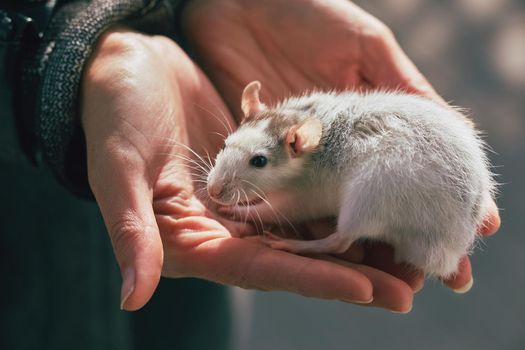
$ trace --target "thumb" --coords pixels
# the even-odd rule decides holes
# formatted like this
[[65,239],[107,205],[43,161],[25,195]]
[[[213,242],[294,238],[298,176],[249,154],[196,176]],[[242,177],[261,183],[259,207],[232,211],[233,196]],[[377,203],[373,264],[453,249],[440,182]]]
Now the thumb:
[[93,169],[89,173],[90,184],[101,211],[110,236],[116,258],[119,264],[123,280],[121,291],[121,308],[129,311],[136,310],[144,306],[151,297],[159,282],[162,267],[163,257],[162,243],[152,207],[152,193],[146,177],[145,165],[141,158],[122,151],[117,157],[113,156],[105,158],[111,161]]

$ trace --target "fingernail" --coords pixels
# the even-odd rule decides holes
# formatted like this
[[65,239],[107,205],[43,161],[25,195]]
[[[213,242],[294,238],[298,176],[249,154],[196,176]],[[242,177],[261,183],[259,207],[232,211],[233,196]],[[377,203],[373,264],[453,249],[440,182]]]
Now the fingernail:
[[472,288],[474,282],[472,276],[470,280],[467,284],[462,287],[457,289],[453,289],[454,292],[459,294],[463,294],[467,292]]
[[364,301],[356,300],[351,300],[341,299],[341,301],[349,303],[360,304],[368,304],[373,302],[374,298],[373,297],[368,300]]
[[133,268],[127,268],[123,273],[122,275],[123,279],[121,291],[121,298],[120,309],[124,311],[124,305],[129,297],[133,293],[135,285],[135,272]]
[[394,310],[389,310],[393,313],[400,314],[407,314],[411,312],[413,306],[412,303],[408,309],[404,311]]

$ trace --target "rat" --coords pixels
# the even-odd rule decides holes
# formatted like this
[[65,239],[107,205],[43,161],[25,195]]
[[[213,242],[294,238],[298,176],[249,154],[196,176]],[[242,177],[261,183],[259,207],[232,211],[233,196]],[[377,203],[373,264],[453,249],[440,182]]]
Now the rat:
[[241,105],[244,117],[238,129],[228,136],[207,178],[207,191],[211,199],[223,208],[224,212],[239,218],[248,217],[265,223],[276,224],[281,216],[293,223],[328,217],[337,217],[336,231],[323,239],[309,240],[287,239],[272,235],[267,242],[270,247],[299,254],[312,253],[333,254],[345,252],[356,240],[377,240],[392,245],[395,250],[395,261],[411,264],[429,275],[448,278],[457,272],[460,259],[471,251],[477,236],[476,232],[487,212],[494,193],[495,184],[485,151],[487,147],[470,120],[459,110],[413,94],[383,91],[362,93],[349,91],[313,92],[285,99],[271,108],[260,101],[261,83],[255,81],[248,84],[243,91]]

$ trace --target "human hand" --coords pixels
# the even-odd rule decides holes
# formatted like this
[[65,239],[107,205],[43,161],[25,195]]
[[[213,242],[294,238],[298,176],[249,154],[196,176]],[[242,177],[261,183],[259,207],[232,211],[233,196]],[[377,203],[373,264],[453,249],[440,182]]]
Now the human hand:
[[258,79],[266,89],[262,93],[262,101],[276,101],[287,95],[301,93],[311,88],[332,89],[363,89],[378,88],[401,89],[439,99],[438,95],[401,49],[389,28],[351,2],[344,0],[329,0],[321,2],[313,0],[296,0],[292,1],[272,0],[261,2],[238,0],[228,0],[219,2],[208,0],[195,0],[186,5],[182,16],[184,33],[197,55],[197,59],[224,97],[230,108],[240,116],[239,101],[240,93],[247,83]]
[[[259,80],[265,88],[262,92],[262,100],[272,103],[292,94],[301,93],[312,88],[331,89],[401,89],[411,93],[417,93],[438,101],[444,102],[399,46],[392,33],[384,24],[349,1],[343,0],[329,0],[325,1],[305,0],[286,1],[280,0],[269,0],[262,2],[238,0],[213,1],[209,0],[194,0],[187,5],[182,14],[184,34],[195,52],[197,59],[236,116],[241,116],[239,100],[243,87],[250,81]],[[367,247],[366,263],[406,279],[406,271],[393,264],[389,254],[378,254],[386,248]],[[460,272],[454,277],[444,282],[456,291],[463,292],[472,280],[470,261],[466,256],[460,264]],[[500,223],[497,207],[494,203],[479,232],[483,235],[493,234],[498,230]],[[422,285],[422,276],[411,280],[411,285],[416,289]]]
[[[225,109],[222,102],[203,75],[171,40],[161,37],[150,37],[118,28],[103,35],[85,70],[83,81],[81,120],[86,135],[89,183],[103,215],[123,277],[122,296],[122,307],[131,310],[140,308],[149,300],[160,278],[161,269],[165,269],[163,249],[154,205],[173,199],[174,203],[191,199],[192,180],[189,173],[184,170],[184,158],[187,153],[179,144],[201,149],[217,149],[221,142],[203,130],[216,130],[222,125],[202,112],[207,109],[222,113]],[[224,122],[231,122],[226,114]],[[188,122],[192,124],[192,128],[185,127]]]
[[[161,274],[167,277],[200,277],[221,283],[256,289],[289,291],[312,297],[342,300],[364,304],[377,296],[372,304],[397,311],[410,310],[412,297],[406,284],[389,279],[386,273],[363,266],[346,266],[321,259],[299,256],[268,248],[256,237],[246,239],[234,238],[218,219],[196,196],[201,181],[192,169],[199,170],[203,163],[197,163],[198,154],[202,157],[207,149],[212,157],[220,148],[223,141],[213,133],[223,131],[223,123],[233,124],[232,117],[206,78],[177,45],[165,38],[147,36],[123,30],[115,30],[104,35],[86,68],[83,79],[81,118],[86,137],[89,181],[104,218],[123,276],[122,307],[127,310],[139,309],[148,301],[155,289]],[[347,260],[356,260],[357,248],[347,253]],[[195,149],[196,153],[187,152],[187,147]]]

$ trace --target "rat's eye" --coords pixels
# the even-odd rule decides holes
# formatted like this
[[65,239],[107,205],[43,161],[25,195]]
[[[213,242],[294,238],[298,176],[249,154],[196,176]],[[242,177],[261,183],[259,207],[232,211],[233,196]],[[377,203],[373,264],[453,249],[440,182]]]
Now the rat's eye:
[[255,167],[260,168],[264,167],[267,163],[267,158],[259,155],[260,156],[256,156],[250,159],[250,165],[254,166]]

